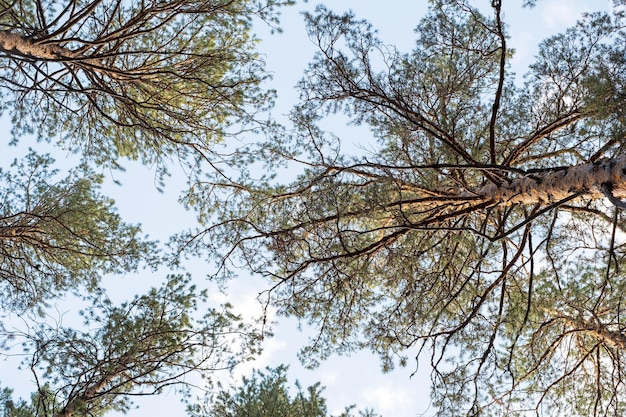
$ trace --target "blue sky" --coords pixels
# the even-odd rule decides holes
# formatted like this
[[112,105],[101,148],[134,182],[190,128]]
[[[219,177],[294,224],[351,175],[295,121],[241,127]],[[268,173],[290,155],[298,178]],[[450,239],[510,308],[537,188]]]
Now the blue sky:
[[[249,373],[253,367],[260,368],[286,363],[291,365],[289,377],[300,381],[305,387],[319,381],[327,387],[325,394],[331,413],[339,413],[347,405],[355,403],[359,408],[371,407],[386,417],[407,417],[429,412],[429,371],[425,363],[416,375],[409,378],[414,369],[411,360],[408,367],[386,374],[381,374],[378,359],[365,351],[349,357],[333,357],[314,370],[306,370],[297,361],[297,351],[306,341],[308,330],[299,331],[294,320],[281,320],[275,330],[275,337],[267,340],[264,353],[258,361],[241,367],[236,373],[238,377]],[[177,202],[179,186],[175,175],[163,195],[155,191],[153,174],[144,167],[129,165],[126,173],[111,174],[110,179],[120,179],[124,187],[114,186],[110,180],[104,191],[117,201],[119,210],[125,220],[134,223],[142,223],[145,231],[153,237],[166,240],[168,236],[193,224],[193,214],[185,211]],[[301,14],[302,10],[312,10],[318,2],[310,2],[285,9],[282,18],[284,33],[272,35],[260,28],[259,36],[262,40],[259,47],[265,56],[267,67],[275,76],[270,86],[278,90],[277,107],[274,112],[278,115],[287,113],[298,97],[294,87],[316,49],[307,37]],[[510,45],[517,50],[513,60],[514,70],[521,74],[532,59],[540,40],[573,24],[582,12],[609,6],[609,0],[541,0],[535,9],[520,9],[521,0],[512,2],[505,2],[505,19],[508,23],[511,36]],[[325,4],[337,13],[352,8],[358,17],[370,20],[377,29],[382,40],[405,51],[411,50],[414,40],[413,29],[426,10],[426,0],[333,0]],[[230,301],[245,315],[257,315],[261,309],[254,298],[263,287],[263,282],[243,274],[231,287]],[[182,411],[176,397],[170,396],[160,399],[152,398],[139,402],[143,407],[128,414],[134,417],[149,415],[170,416]],[[126,277],[120,286],[118,277],[108,281],[115,297],[121,300],[154,284],[154,277],[147,273],[134,277]],[[26,153],[26,141],[17,148],[3,148],[0,158],[1,164]],[[348,145],[354,140],[343,124],[340,117],[334,123],[326,126],[342,136]],[[206,275],[207,266],[201,259],[187,264],[190,272],[199,279]],[[0,366],[0,375],[6,376],[14,362],[2,362]],[[17,385],[26,387],[30,374],[20,374],[26,383]],[[215,301],[225,301],[225,297],[216,293]]]
[[[414,363],[410,361],[407,368],[400,368],[388,374],[381,374],[377,357],[365,352],[349,357],[334,357],[313,371],[304,370],[297,362],[296,351],[306,340],[306,332],[299,333],[293,321],[283,319],[277,328],[275,337],[267,342],[265,354],[254,364],[246,365],[245,368],[291,363],[290,377],[299,379],[305,386],[320,380],[327,388],[325,392],[331,413],[339,413],[345,405],[355,403],[360,408],[371,407],[386,417],[405,417],[429,414],[430,370],[427,363],[422,363],[419,372],[411,378],[411,374],[414,370]],[[534,9],[521,9],[519,1],[504,1],[504,17],[509,26],[510,39],[508,45],[516,50],[512,63],[513,69],[521,78],[526,68],[532,61],[541,40],[574,24],[583,12],[610,7],[610,0],[540,0]],[[318,2],[310,2],[285,11],[283,18],[284,34],[264,37],[260,49],[266,53],[268,69],[274,73],[274,86],[279,94],[277,113],[289,111],[297,96],[293,87],[315,51],[314,44],[307,38],[300,13],[303,9],[312,10]],[[426,11],[427,1],[389,0],[383,1],[367,0],[334,0],[325,4],[337,13],[352,9],[357,17],[369,20],[378,31],[382,42],[394,45],[401,51],[408,51],[413,47],[415,39],[414,28]],[[328,129],[333,129],[349,147],[352,142],[363,141],[362,135],[350,135],[351,131],[341,124],[341,118],[337,118],[336,125],[324,125]],[[408,351],[407,355],[410,359],[415,354]]]

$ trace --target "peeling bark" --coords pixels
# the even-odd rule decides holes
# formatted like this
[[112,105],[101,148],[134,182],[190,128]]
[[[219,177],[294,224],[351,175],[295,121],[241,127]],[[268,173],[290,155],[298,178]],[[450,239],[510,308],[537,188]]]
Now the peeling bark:
[[123,71],[113,68],[107,67],[100,59],[84,55],[58,45],[48,40],[40,42],[9,31],[0,30],[0,54],[17,55],[31,58],[38,61],[51,61],[58,62],[80,64],[90,69],[107,75],[112,78],[127,81],[131,78]]
[[614,158],[599,160],[595,162],[574,166],[561,170],[529,174],[525,176],[500,185],[490,184],[476,190],[463,192],[461,196],[470,197],[481,197],[487,201],[494,201],[501,205],[526,204],[553,204],[573,195],[579,194],[588,198],[596,199],[605,197],[604,187],[609,184],[614,198],[619,199],[626,198],[626,154]]
[[0,50],[12,54],[18,54],[26,56],[30,56],[37,59],[44,60],[74,59],[76,58],[72,52],[57,45],[48,43],[42,44],[15,33],[12,33],[8,31],[0,30]]
[[588,320],[580,319],[582,318],[577,319],[560,314],[554,310],[548,309],[544,309],[560,321],[564,323],[575,331],[587,334],[615,348],[624,349],[626,348],[626,335],[619,331],[610,330],[607,325],[599,322],[595,322],[593,323]]

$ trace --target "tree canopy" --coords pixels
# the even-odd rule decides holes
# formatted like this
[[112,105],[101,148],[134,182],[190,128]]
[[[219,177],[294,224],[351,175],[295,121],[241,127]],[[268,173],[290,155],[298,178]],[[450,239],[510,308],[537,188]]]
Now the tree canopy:
[[80,152],[89,160],[116,165],[123,156],[152,163],[187,153],[191,150],[209,152],[210,145],[239,130],[257,127],[255,114],[271,104],[271,93],[262,89],[260,84],[267,76],[255,48],[255,39],[251,29],[254,18],[276,24],[276,7],[291,2],[279,0],[150,1],[130,2],[119,0],[90,1],[74,0],[39,0],[17,1],[5,0],[0,3],[0,86],[4,99],[4,108],[12,116],[15,139],[25,133],[33,133],[43,140],[55,139],[67,149]]
[[[276,417],[328,417],[326,401],[322,394],[324,389],[319,382],[303,390],[298,382],[295,383],[296,394],[292,395],[289,389],[287,377],[288,366],[281,365],[275,368],[267,368],[265,372],[258,370],[254,370],[250,378],[244,377],[240,386],[228,389],[220,388],[206,404],[197,405],[190,407],[190,417]],[[357,415],[352,412],[354,406],[346,408],[338,417],[352,417]],[[358,417],[378,417],[372,410],[358,411]]]
[[[372,26],[351,13],[337,14],[321,6],[305,16],[310,38],[320,48],[299,84],[301,101],[291,114],[296,129],[261,146],[257,161],[280,172],[301,172],[291,182],[246,172],[240,177],[210,176],[196,184],[186,201],[197,208],[206,226],[185,246],[195,252],[204,249],[217,258],[222,273],[229,273],[229,259],[239,259],[252,271],[270,280],[262,302],[312,325],[318,333],[301,352],[311,366],[332,353],[368,349],[380,354],[384,370],[409,363],[408,355],[431,359],[434,404],[439,415],[524,415],[532,410],[541,415],[623,415],[626,411],[624,292],[625,220],[620,212],[626,192],[626,173],[624,100],[626,35],[619,1],[612,13],[596,12],[584,15],[575,26],[544,41],[521,83],[511,69],[512,51],[500,0],[480,9],[467,0],[435,0],[417,27],[415,49],[404,53],[378,39]],[[345,114],[361,136],[367,127],[372,137],[340,138],[321,127],[327,116]]]
[[97,290],[102,274],[134,272],[142,262],[155,262],[157,255],[156,245],[142,236],[139,226],[125,224],[115,209],[113,201],[98,192],[103,177],[84,165],[70,171],[65,178],[59,178],[59,172],[52,167],[54,161],[50,156],[38,154],[31,150],[24,160],[14,161],[9,170],[0,170],[0,282],[3,295],[0,304],[4,310],[22,310],[38,306],[45,306],[48,300],[68,291],[76,294],[84,290]]
[[[587,13],[574,27],[543,41],[522,82],[510,67],[514,56],[501,0],[478,6],[470,0],[431,0],[428,14],[417,24],[414,50],[404,52],[379,40],[374,27],[351,12],[338,14],[323,6],[304,15],[308,34],[319,49],[298,85],[300,100],[291,114],[292,129],[282,130],[259,114],[271,107],[274,94],[261,85],[269,77],[255,48],[254,21],[277,24],[277,8],[289,0],[89,0],[0,0],[0,110],[12,120],[12,145],[28,134],[80,155],[80,164],[57,170],[52,157],[32,151],[0,172],[0,347],[3,355],[21,354],[34,383],[32,398],[14,400],[10,387],[0,391],[0,412],[5,416],[71,417],[129,410],[132,397],[158,394],[171,387],[186,396],[196,378],[256,356],[263,336],[253,323],[244,323],[229,304],[210,306],[210,290],[199,287],[135,225],[124,222],[113,200],[101,194],[104,168],[121,168],[126,157],[165,173],[174,158],[192,169],[183,202],[197,211],[200,229],[173,237],[181,256],[206,252],[222,276],[237,276],[240,265],[267,278],[268,288],[260,297],[263,305],[310,324],[317,332],[302,351],[302,359],[312,367],[332,354],[367,349],[379,354],[384,371],[427,359],[431,366],[433,408],[439,416],[540,415],[605,416],[626,414],[626,325],[623,315],[626,185],[625,121],[626,43],[624,0],[615,0],[612,11]],[[290,396],[283,366],[244,380],[242,387],[219,391],[205,406],[189,407],[190,415],[239,415],[243,407],[257,416],[278,408],[282,414],[327,415],[320,384]],[[112,302],[101,282],[102,276],[127,274],[152,266],[151,274],[165,276],[165,283],[122,303]],[[213,144],[247,132],[264,136],[260,143],[212,160]],[[72,320],[51,319],[52,303],[64,296],[83,308]],[[339,115],[357,127],[354,140],[323,130],[327,119]],[[22,326],[5,325],[18,313]]]
[[0,335],[22,343],[30,358],[26,363],[38,385],[30,403],[24,400],[13,401],[8,390],[4,390],[3,416],[14,416],[18,409],[27,416],[70,417],[74,415],[87,415],[100,416],[111,410],[128,411],[133,396],[160,394],[167,386],[185,390],[190,374],[211,372],[221,369],[228,369],[254,353],[256,346],[254,329],[240,322],[240,318],[232,314],[230,305],[217,309],[206,306],[207,291],[197,291],[187,277],[171,275],[165,284],[118,306],[113,305],[104,294],[100,294],[89,308],[80,312],[88,331],[77,330],[74,326],[40,324],[30,332],[3,331]]
[[[101,193],[107,170],[123,167],[125,157],[165,174],[173,159],[189,164],[210,154],[212,145],[227,137],[266,125],[258,114],[272,106],[273,93],[260,84],[269,77],[258,54],[252,24],[260,21],[277,29],[278,8],[292,2],[269,0],[162,1],[82,0],[0,0],[0,112],[12,125],[12,137],[5,131],[6,145],[19,145],[30,139],[58,144],[59,154],[78,153],[80,162],[73,166],[74,157],[56,164],[51,155],[31,151],[0,171],[0,355],[23,357],[22,368],[32,376],[32,398],[13,401],[10,386],[0,392],[0,413],[4,416],[68,417],[82,415],[100,416],[112,411],[128,412],[135,397],[158,394],[167,388],[186,396],[191,384],[214,371],[227,370],[257,354],[259,339],[253,323],[243,323],[230,304],[216,305],[208,288],[197,289],[190,277],[169,263],[164,246],[147,238],[139,225],[125,223],[113,200]],[[141,270],[152,288],[124,303],[113,302],[102,279],[108,277],[128,278]],[[2,384],[11,384],[12,373],[2,371]]]

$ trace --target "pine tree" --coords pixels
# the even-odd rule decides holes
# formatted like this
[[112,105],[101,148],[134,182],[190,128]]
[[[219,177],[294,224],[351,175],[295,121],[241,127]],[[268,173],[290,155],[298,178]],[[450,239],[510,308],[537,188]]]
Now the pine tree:
[[67,149],[81,152],[87,159],[115,166],[121,157],[129,157],[150,164],[192,153],[209,153],[211,145],[241,130],[259,127],[261,121],[254,115],[271,104],[271,93],[264,91],[260,85],[267,75],[255,49],[256,40],[251,30],[253,19],[265,20],[273,26],[276,22],[276,7],[291,2],[271,0],[202,1],[192,0],[126,2],[122,0],[34,0],[20,1],[2,0],[0,4],[0,89],[4,97],[5,109],[12,117],[15,140],[25,133],[33,133],[42,140],[55,139]]
[[[318,417],[324,417],[328,416],[326,401],[322,394],[324,389],[319,382],[304,390],[296,380],[295,396],[290,392],[287,376],[288,366],[281,365],[275,368],[267,368],[266,372],[254,370],[250,378],[243,377],[242,385],[228,389],[221,388],[213,395],[209,396],[203,404],[192,405],[189,409],[191,417]],[[350,406],[345,409],[339,417],[352,417],[357,415],[353,413],[354,406]],[[378,417],[372,410],[358,411],[358,417]]]
[[[295,131],[264,145],[259,161],[282,172],[301,172],[293,181],[282,182],[269,175],[258,180],[249,175],[230,180],[217,177],[199,183],[187,201],[196,207],[207,225],[189,247],[223,257],[238,256],[252,271],[270,278],[265,303],[315,326],[318,332],[302,352],[311,365],[331,354],[367,348],[379,354],[385,369],[407,364],[409,355],[431,358],[434,402],[439,415],[523,415],[533,409],[540,415],[621,415],[626,413],[625,361],[626,335],[623,308],[626,223],[621,213],[626,195],[625,113],[626,57],[623,13],[617,5],[614,13],[597,12],[583,16],[576,26],[543,42],[521,85],[510,70],[512,55],[500,0],[480,10],[467,0],[435,0],[418,26],[416,48],[407,54],[379,41],[371,25],[350,13],[336,14],[323,7],[305,16],[310,36],[320,49],[300,82],[301,102],[292,113]],[[373,138],[339,138],[320,127],[326,115],[345,114],[353,124],[369,128]],[[361,143],[367,150],[341,149],[349,142]],[[216,202],[211,197],[222,190],[224,199]]]
[[[287,0],[134,1],[116,0],[0,0],[0,113],[12,120],[12,145],[20,145],[24,136],[34,136],[38,141],[53,142],[63,151],[78,153],[82,161],[76,167],[54,163],[53,157],[32,151],[24,158],[0,170],[0,355],[25,357],[21,365],[32,373],[32,398],[13,401],[9,387],[0,392],[0,414],[4,416],[45,417],[100,416],[112,411],[128,411],[133,397],[159,394],[170,386],[183,395],[200,375],[227,369],[256,355],[258,338],[254,327],[243,323],[228,304],[219,307],[208,305],[208,291],[195,289],[187,275],[165,272],[167,282],[118,305],[111,301],[101,281],[104,276],[131,274],[148,265],[153,276],[172,267],[157,244],[144,236],[139,226],[123,222],[113,200],[101,194],[104,170],[122,168],[124,158],[135,160],[165,175],[173,160],[192,167],[198,159],[208,158],[215,143],[234,135],[268,125],[258,114],[271,106],[273,94],[260,85],[268,76],[255,47],[257,40],[252,31],[253,20],[276,26],[279,6],[292,3]],[[54,311],[60,302],[74,302],[83,317],[61,320],[76,311]],[[2,383],[10,383],[14,372],[2,372]]]

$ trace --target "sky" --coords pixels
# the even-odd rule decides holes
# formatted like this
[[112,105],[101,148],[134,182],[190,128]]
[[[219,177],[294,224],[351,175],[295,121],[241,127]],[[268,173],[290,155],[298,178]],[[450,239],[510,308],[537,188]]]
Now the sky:
[[[245,366],[276,365],[284,361],[291,364],[289,377],[299,379],[304,386],[319,381],[327,387],[325,393],[331,413],[339,413],[345,405],[356,403],[358,408],[371,407],[384,417],[410,417],[433,414],[429,402],[430,370],[427,363],[422,363],[418,372],[411,377],[415,367],[410,359],[407,368],[399,368],[388,374],[381,373],[378,358],[364,351],[350,357],[333,357],[315,370],[309,371],[299,366],[296,356],[298,349],[306,340],[306,335],[298,332],[294,321],[286,320],[280,323],[275,332],[275,337],[269,341],[264,355],[256,363]],[[540,0],[534,9],[523,9],[519,7],[521,0],[504,1],[504,19],[509,25],[510,40],[509,45],[516,51],[511,64],[520,81],[525,69],[532,61],[541,40],[574,24],[583,12],[597,10],[601,7],[609,8],[610,0]],[[307,39],[300,11],[304,9],[312,10],[317,3],[313,1],[285,11],[282,18],[283,34],[269,37],[264,36],[260,48],[265,52],[268,69],[274,73],[274,86],[278,91],[277,112],[288,112],[297,98],[297,93],[293,87],[315,51],[313,43]],[[405,0],[332,0],[325,4],[336,13],[352,9],[358,18],[364,18],[372,23],[382,41],[395,46],[401,51],[410,52],[415,42],[414,28],[427,11],[427,1]],[[350,135],[351,130],[340,124],[325,127],[337,133],[347,145],[363,139],[361,135]],[[409,358],[415,357],[415,353],[407,352]]]
[[[305,343],[310,330],[299,330],[297,323],[283,318],[274,329],[275,336],[266,340],[263,354],[256,362],[246,364],[236,370],[236,379],[249,373],[253,367],[277,366],[282,363],[290,364],[289,378],[292,382],[297,378],[304,388],[319,381],[327,388],[324,392],[331,413],[338,414],[350,403],[361,409],[371,407],[384,417],[410,417],[432,413],[429,403],[429,370],[424,364],[412,378],[414,363],[386,374],[381,373],[378,359],[365,351],[348,357],[333,356],[314,370],[304,369],[297,360],[297,352]],[[175,175],[164,193],[156,192],[153,175],[146,167],[128,165],[127,173],[110,174],[104,192],[115,199],[122,217],[130,223],[142,223],[144,231],[162,240],[194,223],[193,214],[185,211],[177,202],[178,192]],[[315,51],[313,43],[307,38],[301,11],[314,9],[318,2],[310,1],[283,10],[282,23],[283,33],[271,35],[265,28],[259,26],[258,35],[262,41],[258,46],[265,57],[268,70],[274,74],[271,86],[279,92],[275,114],[280,118],[296,103],[298,94],[294,87]],[[535,9],[520,9],[521,0],[505,1],[505,21],[509,23],[510,45],[517,50],[512,62],[514,71],[520,75],[532,60],[541,39],[561,31],[575,22],[582,12],[610,6],[609,0],[539,0]],[[427,0],[331,0],[325,4],[336,13],[352,9],[357,17],[369,20],[378,31],[383,42],[394,45],[401,51],[410,51],[415,39],[414,28],[426,10]],[[245,315],[257,315],[261,310],[254,297],[263,289],[263,281],[243,274],[231,285],[229,299]],[[176,397],[142,399],[140,408],[129,413],[130,417],[184,415]],[[140,276],[124,280],[121,286],[115,277],[108,281],[114,299],[124,300],[154,284],[153,278]],[[354,138],[339,118],[325,127],[340,135],[347,145],[363,138]],[[24,144],[17,148],[1,148],[0,159],[1,164],[27,152]],[[186,264],[189,272],[200,279],[206,275],[207,266],[201,259]],[[4,380],[14,362],[0,362],[0,381]],[[215,301],[226,301],[225,296],[215,293]],[[17,386],[27,388],[29,375],[20,375],[28,380]],[[122,181],[123,187],[113,185],[113,179]],[[2,131],[9,131],[8,126],[3,126]],[[225,374],[223,382],[229,382]],[[0,123],[8,124],[3,118]]]

